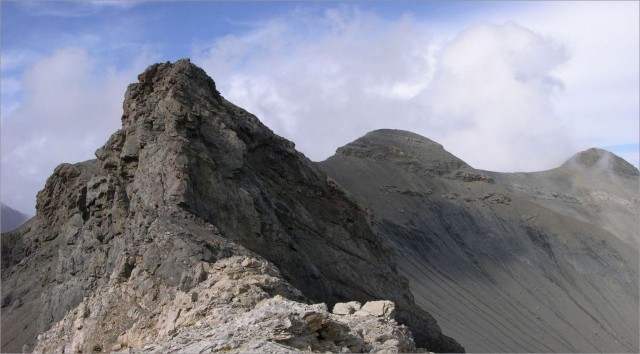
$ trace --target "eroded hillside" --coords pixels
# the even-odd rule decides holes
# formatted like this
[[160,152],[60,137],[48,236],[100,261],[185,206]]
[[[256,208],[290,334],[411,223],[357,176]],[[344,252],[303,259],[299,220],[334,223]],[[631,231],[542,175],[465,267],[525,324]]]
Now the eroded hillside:
[[638,352],[638,228],[640,204],[638,170],[618,157],[603,151],[591,150],[578,154],[558,169],[537,173],[505,174],[476,170],[449,153],[439,144],[413,133],[379,129],[339,149],[335,155],[319,165],[357,200],[372,209],[376,228],[397,249],[400,273],[408,278],[417,303],[438,318],[441,326],[471,352]]

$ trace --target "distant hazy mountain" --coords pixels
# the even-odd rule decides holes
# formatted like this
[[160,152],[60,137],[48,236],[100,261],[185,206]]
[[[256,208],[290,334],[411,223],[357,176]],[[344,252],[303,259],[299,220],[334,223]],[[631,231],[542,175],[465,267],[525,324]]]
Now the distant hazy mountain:
[[476,170],[448,152],[439,144],[414,133],[395,130],[377,130],[339,149],[334,156],[321,163],[321,167],[358,202],[371,208],[376,228],[399,252],[399,272],[408,277],[417,303],[436,317],[443,331],[457,340],[470,352],[638,352],[638,224],[640,219],[639,170],[622,159],[606,151],[593,149],[578,153],[559,168],[535,173],[499,173]]
[[1,226],[1,232],[8,232],[14,230],[28,220],[29,216],[11,208],[3,203],[1,203],[1,212],[0,216]]

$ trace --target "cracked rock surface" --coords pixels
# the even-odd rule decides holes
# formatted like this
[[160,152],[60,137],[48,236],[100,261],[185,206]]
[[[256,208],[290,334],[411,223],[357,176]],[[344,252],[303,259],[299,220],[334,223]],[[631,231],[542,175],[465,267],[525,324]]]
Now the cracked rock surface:
[[276,267],[267,261],[252,257],[233,256],[213,263],[200,263],[195,271],[205,278],[198,285],[186,292],[165,285],[143,270],[134,270],[126,282],[119,282],[105,286],[89,297],[49,330],[39,336],[34,352],[92,352],[99,351],[122,352],[250,352],[344,351],[349,352],[418,352],[409,329],[395,322],[392,311],[379,311],[375,309],[392,309],[395,305],[389,301],[369,301],[361,310],[352,314],[331,314],[325,304],[304,304],[305,298],[299,291],[283,280]]
[[[338,302],[388,300],[395,304],[395,320],[411,329],[416,345],[432,351],[457,352],[464,350],[455,340],[443,335],[434,318],[415,304],[407,279],[397,273],[394,249],[372,228],[369,210],[350,199],[334,181],[294,148],[294,144],[276,135],[251,114],[224,99],[204,71],[186,60],[152,65],[126,90],[121,127],[96,153],[97,159],[75,164],[58,165],[37,198],[37,216],[15,231],[2,235],[2,352],[62,350],[105,351],[144,347],[150,341],[180,349],[168,338],[209,318],[242,318],[257,310],[254,303],[279,295],[274,305],[285,300],[322,303],[331,308]],[[242,256],[241,268],[252,269],[242,261],[260,263],[260,272],[245,275],[253,281],[238,289],[231,274],[218,280],[215,267]],[[223,306],[205,296],[218,290]],[[397,348],[406,348],[404,339],[397,337]]]

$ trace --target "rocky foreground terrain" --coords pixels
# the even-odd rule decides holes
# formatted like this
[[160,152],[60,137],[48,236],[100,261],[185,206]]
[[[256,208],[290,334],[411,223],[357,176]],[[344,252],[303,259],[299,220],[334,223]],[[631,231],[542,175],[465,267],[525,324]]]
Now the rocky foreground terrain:
[[279,352],[320,351],[345,352],[638,352],[638,226],[640,207],[638,170],[609,152],[594,149],[578,154],[557,169],[536,173],[503,174],[477,170],[445,151],[441,145],[413,133],[393,130],[377,130],[337,150],[336,156],[315,164],[296,151],[293,143],[274,134],[254,116],[222,98],[213,80],[187,60],[150,66],[126,92],[121,127],[96,153],[96,160],[58,166],[37,198],[37,216],[15,231],[2,234],[2,352]]
[[408,278],[417,303],[436,317],[444,332],[455,338],[470,352],[638,352],[639,324],[638,262],[640,237],[640,182],[638,169],[607,151],[592,149],[579,153],[558,168],[538,173],[499,173],[477,170],[449,153],[439,144],[413,133],[395,130],[377,130],[341,148],[334,156],[321,163],[322,168],[359,202],[371,207],[375,228],[397,249],[400,274]]
[[416,347],[439,352],[460,352],[464,350],[455,340],[443,335],[435,320],[414,302],[407,279],[397,273],[394,249],[373,230],[368,209],[348,198],[336,183],[294,148],[294,144],[272,133],[255,116],[221,98],[212,79],[187,60],[153,65],[140,75],[138,83],[130,85],[125,96],[122,126],[96,154],[97,159],[81,163],[59,165],[37,197],[37,216],[14,232],[2,234],[2,352],[182,351],[290,351],[294,350],[369,351],[416,351]]

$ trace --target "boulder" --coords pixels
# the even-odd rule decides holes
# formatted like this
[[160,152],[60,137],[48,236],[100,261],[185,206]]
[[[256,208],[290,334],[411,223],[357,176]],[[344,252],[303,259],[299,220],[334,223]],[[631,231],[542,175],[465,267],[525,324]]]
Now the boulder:
[[395,305],[393,302],[385,300],[381,300],[379,301],[370,301],[365,304],[356,314],[361,315],[370,315],[374,316],[381,317],[388,320],[395,318]]
[[347,315],[352,314],[361,309],[362,305],[359,302],[355,301],[350,301],[352,302],[342,303],[337,303],[335,304],[333,309],[333,313],[339,315]]

